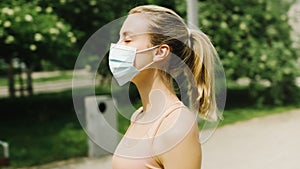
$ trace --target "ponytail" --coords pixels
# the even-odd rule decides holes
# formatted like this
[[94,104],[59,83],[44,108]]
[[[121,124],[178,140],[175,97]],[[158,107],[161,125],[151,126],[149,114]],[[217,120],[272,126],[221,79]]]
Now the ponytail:
[[192,52],[189,52],[189,56],[185,56],[184,59],[185,63],[189,66],[190,69],[193,74],[195,80],[195,84],[190,84],[190,102],[193,108],[196,108],[199,113],[200,117],[204,118],[205,120],[214,121],[218,120],[218,115],[215,94],[215,76],[214,72],[215,58],[217,54],[216,50],[210,40],[209,37],[199,30],[189,30],[188,44]]
[[[173,11],[169,9],[162,7],[151,5],[145,5],[134,8],[128,14],[145,13],[149,14],[149,29],[151,33],[150,41],[153,46],[158,45],[165,44],[169,45],[172,53],[180,58],[186,64],[193,74],[195,81],[190,83],[189,90],[190,103],[192,108],[199,113],[199,116],[207,120],[214,121],[218,120],[218,115],[215,96],[215,69],[214,71],[215,60],[217,53],[209,38],[204,33],[199,30],[195,30],[187,29],[187,26],[182,18]],[[166,85],[173,87],[172,79],[168,72],[180,72],[181,66],[174,60],[170,59],[159,72]]]

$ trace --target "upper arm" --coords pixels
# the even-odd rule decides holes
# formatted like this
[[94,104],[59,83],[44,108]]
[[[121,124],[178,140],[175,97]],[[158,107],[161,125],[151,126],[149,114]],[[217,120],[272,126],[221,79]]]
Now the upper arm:
[[[200,169],[201,165],[201,146],[199,142],[199,132],[196,120],[194,116],[190,114],[188,116],[186,111],[177,111],[165,120],[160,130],[160,137],[162,138],[155,139],[156,141],[154,145],[156,152],[162,152],[156,156],[157,160],[163,165],[165,169]],[[170,127],[171,123],[173,125]]]
[[200,143],[196,140],[194,139],[192,131],[182,141],[169,151],[159,156],[160,161],[162,162],[165,169],[200,169],[201,167],[201,147]]

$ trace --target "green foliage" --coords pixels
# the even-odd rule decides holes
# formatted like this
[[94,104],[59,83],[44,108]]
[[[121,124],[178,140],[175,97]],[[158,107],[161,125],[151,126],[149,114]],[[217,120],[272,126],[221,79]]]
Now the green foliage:
[[75,35],[70,25],[53,13],[51,8],[43,8],[37,5],[34,1],[25,3],[23,0],[6,1],[0,3],[0,48],[6,50],[1,50],[0,57],[8,61],[15,57],[20,58],[28,65],[36,65],[40,64],[41,60],[47,60],[63,67],[69,67],[74,65],[76,56],[78,51],[74,50],[74,45],[78,39]]
[[[87,138],[86,134],[80,125],[73,107],[72,96],[72,90],[67,90],[62,92],[36,95],[28,97],[0,99],[1,110],[0,113],[0,132],[1,140],[7,141],[10,145],[10,159],[13,167],[20,167],[37,165],[63,159],[86,156],[87,154]],[[107,86],[103,86],[95,88],[97,95],[107,94],[109,90]],[[85,96],[82,94],[82,105]]]
[[[85,34],[79,40],[77,44],[78,48],[82,48],[85,42],[99,29],[106,24],[114,20],[127,15],[130,9],[134,7],[139,5],[150,4],[156,4],[168,7],[172,9],[176,10],[175,5],[175,1],[151,0],[139,0],[135,1],[129,0],[118,1],[98,0],[77,1],[75,0],[62,0],[58,1],[48,0],[35,0],[39,5],[44,8],[50,8],[60,17],[72,25],[74,29],[79,30]],[[104,78],[108,77],[110,74],[107,61],[107,57],[104,57],[99,66],[98,73]],[[89,57],[89,60],[87,60],[87,63],[81,63],[87,65],[80,65],[80,67],[86,66],[93,70],[99,64],[95,64],[99,59],[99,55],[94,57]]]
[[58,94],[36,95],[38,96],[10,99],[0,99],[1,109],[0,127],[1,139],[7,141],[10,145],[10,159],[13,167],[21,167],[41,164],[53,161],[79,156],[85,156],[87,151],[87,140],[86,135],[79,124],[74,111],[72,108],[73,106],[71,92],[70,91]]
[[295,84],[295,78],[297,75],[296,61],[298,57],[295,49],[291,48],[292,44],[290,37],[290,33],[291,29],[288,23],[288,18],[287,14],[290,4],[285,1],[279,0],[256,0],[258,1],[246,0],[242,1],[238,0],[208,0],[199,2],[200,6],[200,13],[199,18],[200,28],[205,32],[211,36],[214,43],[216,45],[224,67],[227,78],[231,80],[235,80],[241,77],[246,77],[252,80],[250,83],[251,96],[259,105],[267,103],[279,105],[289,102],[295,102],[300,95],[294,94],[300,91]]
[[123,11],[122,9],[122,5],[119,5],[120,2],[101,0],[75,1],[77,0],[61,0],[57,1],[49,0],[36,0],[37,4],[43,8],[47,9],[51,9],[51,11],[61,18],[63,18],[67,22],[72,25],[74,29],[81,31],[83,36],[79,40],[79,45],[81,45],[77,47],[82,47],[86,40],[98,29],[105,24],[117,17],[119,12]]
[[[205,0],[199,2],[199,26],[204,32],[210,35],[220,55],[228,79],[233,81],[244,76],[250,79],[251,98],[259,104],[282,104],[295,101],[299,92],[294,82],[295,77],[299,75],[296,66],[297,55],[291,44],[287,12],[291,1],[275,0],[259,0],[255,1],[249,0],[242,1],[238,0]],[[0,48],[6,50],[1,50],[0,57],[8,60],[14,57],[19,57],[28,64],[42,65],[47,63],[66,68],[72,68],[80,49],[89,37],[98,29],[105,24],[126,14],[133,7],[145,4],[157,4],[173,9],[182,15],[186,16],[186,2],[177,0],[169,1],[155,0],[123,1],[91,0],[86,1],[64,0],[55,1],[49,0],[4,0],[0,5]],[[105,59],[101,63],[99,73],[104,77],[110,73]],[[91,65],[96,62],[92,60]]]

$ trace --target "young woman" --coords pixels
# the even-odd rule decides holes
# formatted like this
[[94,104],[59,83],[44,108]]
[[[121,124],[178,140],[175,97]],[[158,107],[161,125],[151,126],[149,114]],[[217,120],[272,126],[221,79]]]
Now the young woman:
[[[181,17],[171,10],[163,7],[151,5],[146,5],[133,8],[124,22],[120,31],[120,38],[117,44],[112,44],[109,56],[109,65],[114,77],[120,85],[130,81],[136,85],[141,97],[142,107],[132,114],[130,126],[118,146],[114,154],[112,161],[113,169],[195,169],[201,168],[201,146],[199,142],[199,131],[196,118],[196,112],[202,117],[209,120],[216,120],[216,105],[214,89],[214,58],[217,54],[215,49],[207,36],[202,31],[189,29]],[[180,100],[176,95],[173,84],[173,76],[182,73],[186,66],[194,79],[187,78],[189,82],[188,92],[192,109],[188,108],[183,104],[184,100]]]

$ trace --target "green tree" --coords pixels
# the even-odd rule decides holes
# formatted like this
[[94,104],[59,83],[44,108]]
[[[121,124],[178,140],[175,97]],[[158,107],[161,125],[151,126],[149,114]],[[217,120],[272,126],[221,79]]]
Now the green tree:
[[77,38],[72,30],[70,25],[60,18],[49,8],[43,8],[35,3],[26,3],[22,0],[14,1],[7,1],[9,0],[0,3],[0,46],[1,50],[0,54],[0,58],[4,59],[9,66],[8,76],[9,78],[9,87],[10,95],[14,97],[14,82],[12,64],[12,58],[18,58],[26,64],[27,80],[27,87],[30,94],[33,92],[32,87],[31,73],[35,66],[39,65],[42,60],[46,60],[62,67],[73,66],[78,52],[74,46],[78,38]]
[[[140,0],[136,1],[126,0],[119,1],[99,0],[75,1],[77,0],[61,0],[57,1],[49,0],[35,0],[41,7],[53,9],[53,11],[67,22],[71,24],[74,29],[79,30],[83,32],[83,36],[79,39],[77,45],[80,49],[88,39],[94,33],[103,26],[108,23],[114,20],[127,15],[129,10],[134,7],[139,5],[150,4],[155,4],[165,6],[176,10],[175,5],[176,5],[174,0],[170,1],[156,0]],[[101,70],[99,69],[98,73],[105,79],[110,73],[107,62],[106,57],[105,57],[100,66]],[[98,57],[90,57],[90,59],[84,64],[89,65],[93,69],[96,65]]]
[[251,0],[228,0],[224,1],[220,0],[206,0],[200,2],[200,13],[199,18],[200,28],[211,36],[216,46],[222,61],[228,79],[235,80],[241,77],[247,77],[251,79],[250,88],[253,98],[259,104],[269,103],[274,104],[282,104],[288,102],[295,101],[297,97],[297,93],[298,89],[295,84],[295,78],[297,75],[296,63],[297,57],[296,50],[292,48],[292,42],[290,38],[291,29],[288,20],[287,12],[291,4],[286,1],[280,0],[259,0],[255,1]]

